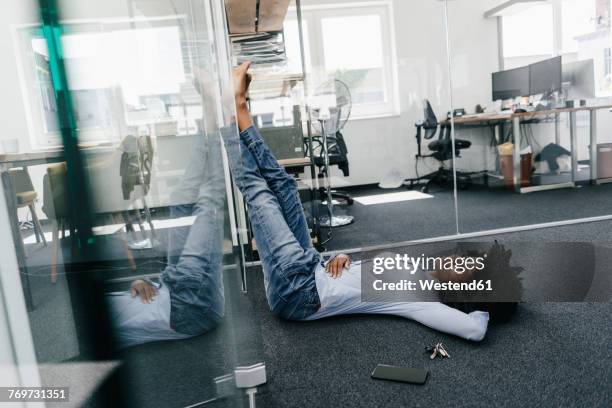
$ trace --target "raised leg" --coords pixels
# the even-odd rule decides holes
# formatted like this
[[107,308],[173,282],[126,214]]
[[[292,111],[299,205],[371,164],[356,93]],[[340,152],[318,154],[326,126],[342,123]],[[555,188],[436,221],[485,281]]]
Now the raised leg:
[[[291,187],[272,161],[276,162],[261,140],[255,128],[252,127],[241,133],[242,142],[236,138],[234,129],[227,129],[224,140],[234,181],[246,199],[249,217],[262,261],[268,302],[272,311],[282,317],[290,319],[302,319],[314,313],[320,306],[314,278],[314,270],[320,259],[318,252],[314,248],[301,244],[286,220],[281,201],[286,205],[285,209],[291,210],[293,214],[296,210],[295,184]],[[279,197],[273,192],[270,184],[274,185],[279,191],[283,185],[290,190],[290,194],[282,193]],[[270,177],[270,183],[264,178],[259,162]],[[290,219],[294,226],[306,221]]]
[[172,197],[171,218],[177,218],[195,216],[193,224],[189,227],[171,228],[168,234],[168,264],[162,275],[162,280],[170,288],[171,302],[171,323],[176,330],[185,334],[196,335],[211,330],[224,316],[224,295],[222,270],[224,211],[226,206],[224,174],[220,140],[217,134],[210,137],[202,137],[197,141],[181,184],[173,192]]
[[260,132],[253,126],[240,134],[240,137],[243,144],[250,152],[257,165],[259,172],[277,199],[281,208],[284,218],[299,244],[305,250],[312,248],[312,243],[307,223],[302,205],[300,200],[296,182],[294,178],[290,176],[278,162],[271,152],[261,136]]

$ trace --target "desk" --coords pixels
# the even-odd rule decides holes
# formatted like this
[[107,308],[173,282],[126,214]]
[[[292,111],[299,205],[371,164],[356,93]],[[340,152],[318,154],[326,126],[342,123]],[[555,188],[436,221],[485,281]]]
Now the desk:
[[[576,117],[577,112],[589,112],[590,120],[590,146],[589,150],[590,162],[590,179],[595,185],[598,181],[597,168],[597,111],[607,109],[611,109],[612,105],[554,109],[531,112],[517,113],[513,112],[478,115],[468,115],[442,121],[439,125],[444,126],[468,127],[473,126],[495,126],[497,132],[501,123],[508,122],[512,124],[512,132],[514,139],[513,170],[513,180],[515,191],[519,193],[528,193],[538,191],[571,187],[575,187],[578,163],[577,154],[577,140]],[[561,113],[569,113],[572,170],[570,182],[538,186],[521,187],[520,160],[520,128],[521,124],[541,117],[554,116],[556,124]],[[559,141],[558,126],[556,126],[556,140]]]
[[[28,310],[33,310],[34,306],[30,288],[27,266],[25,261],[26,257],[25,248],[21,236],[17,211],[17,205],[9,170],[15,167],[24,167],[62,162],[65,158],[63,148],[23,153],[12,153],[0,154],[0,176],[5,199],[7,204],[8,216],[14,243],[21,278]],[[83,146],[83,151],[92,152],[108,152],[116,149],[109,145]]]
[[303,157],[305,158],[284,159],[278,160],[278,163],[282,166],[287,169],[296,167],[300,167],[303,168],[308,166],[312,163],[310,157]]

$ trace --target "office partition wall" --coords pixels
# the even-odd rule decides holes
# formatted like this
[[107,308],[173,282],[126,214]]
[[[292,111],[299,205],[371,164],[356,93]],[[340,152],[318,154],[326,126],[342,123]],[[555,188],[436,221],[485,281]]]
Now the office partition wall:
[[[238,144],[224,1],[123,2],[67,1],[24,2],[5,9],[3,25],[13,41],[2,41],[5,63],[3,110],[9,113],[2,138],[3,201],[0,216],[4,229],[1,289],[3,326],[6,320],[16,348],[12,353],[23,385],[67,387],[71,405],[132,406],[157,404],[185,406],[218,397],[213,378],[231,373],[238,364],[260,362],[260,344],[242,292],[242,246],[234,212],[235,202],[227,165],[226,147]],[[170,389],[163,384],[167,378],[183,378],[184,389]],[[194,342],[171,342],[202,333]]]
[[[322,219],[320,242],[326,250],[357,248],[456,234],[456,225],[452,173],[443,173],[443,187],[437,185],[426,191],[404,188],[412,180],[436,172],[440,167],[440,162],[430,157],[429,143],[450,140],[449,128],[435,129],[437,121],[445,118],[451,106],[443,2],[421,2],[417,7],[405,1],[379,1],[373,2],[341,1],[331,2],[304,0],[302,4],[302,21],[308,89],[307,101],[309,107],[315,114],[311,123],[314,137],[320,139],[324,133],[319,113],[340,115],[338,123],[331,125],[330,173],[333,190],[350,195],[355,202],[347,205],[346,194],[332,194],[334,217],[352,216],[354,220],[348,225],[331,229],[326,227],[330,209],[325,203],[320,206],[319,215]],[[319,201],[327,202],[327,179],[324,166],[316,166],[321,176],[318,182],[322,189]],[[336,142],[337,129],[348,151],[343,158]],[[285,24],[285,32],[289,34],[295,25],[290,13]],[[417,158],[419,132],[422,157]],[[432,110],[424,109],[426,99]],[[350,187],[363,186],[356,190]]]
[[[0,356],[11,363],[14,384],[72,386],[71,404],[100,399],[101,404],[146,404],[154,400],[167,406],[186,406],[215,398],[235,366],[261,362],[264,342],[244,289],[248,280],[261,283],[260,271],[245,275],[243,250],[258,247],[247,233],[243,202],[231,182],[225,143],[237,143],[231,73],[240,45],[229,40],[223,0],[37,1],[6,7],[1,23],[10,34],[0,45],[5,57],[0,106],[5,115],[0,161],[3,191],[0,206],[3,260],[0,287],[0,326],[13,336],[11,351]],[[250,107],[257,125],[289,172],[296,175],[316,245],[322,250],[356,252],[409,244],[600,219],[611,219],[612,141],[609,133],[612,63],[609,14],[599,3],[568,0],[534,3],[520,10],[499,10],[495,0],[405,1],[306,0],[291,2],[282,32],[286,56],[278,73],[255,69]],[[152,294],[166,325],[141,327],[129,319]],[[198,327],[187,327],[175,316],[191,317],[184,294],[194,294]],[[161,341],[126,349],[143,341],[182,338],[199,332],[204,335],[179,342]],[[164,378],[180,378],[182,387],[165,389]],[[96,393],[106,387],[122,390],[116,402],[112,393]],[[82,388],[83,377],[93,380]]]
[[458,228],[461,233],[530,226],[568,221],[608,218],[612,212],[609,201],[612,190],[605,184],[608,170],[608,126],[612,117],[609,98],[605,90],[605,62],[602,58],[610,38],[603,35],[594,41],[593,36],[609,29],[609,24],[594,17],[606,10],[596,10],[595,1],[577,3],[570,0],[548,3],[535,3],[519,10],[514,7],[495,9],[496,1],[461,1],[447,2],[447,14],[453,110],[462,110],[453,120],[454,141],[465,140],[471,142],[471,147],[455,159],[458,181],[470,179],[471,183],[458,191]]
[[[417,6],[398,1],[367,3],[348,1],[331,5],[312,0],[303,2],[308,63],[320,83],[332,78],[346,81],[356,106],[341,133],[346,140],[351,172],[347,178],[332,165],[332,182],[340,191],[343,184],[372,186],[371,190],[357,188],[355,206],[335,206],[335,212],[354,216],[354,224],[332,230],[333,238],[324,249],[335,250],[393,246],[415,241],[452,239],[459,234],[481,234],[611,218],[609,195],[610,145],[608,138],[610,120],[609,63],[609,4],[563,0],[497,8],[499,2],[490,0],[426,2]],[[420,151],[415,135],[421,129]]]

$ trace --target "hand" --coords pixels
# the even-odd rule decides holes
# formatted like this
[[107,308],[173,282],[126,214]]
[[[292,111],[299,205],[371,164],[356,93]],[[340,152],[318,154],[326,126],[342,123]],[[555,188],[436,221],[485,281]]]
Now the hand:
[[239,102],[246,101],[249,86],[252,78],[248,71],[252,63],[250,62],[245,62],[238,67],[234,69],[233,74],[234,86],[235,98],[237,103]]
[[247,98],[248,90],[251,80],[251,76],[247,73],[251,65],[251,62],[246,62],[234,69],[233,74],[237,123],[240,132],[244,131],[254,124],[248,108]]
[[351,261],[349,256],[345,254],[340,254],[330,260],[326,266],[326,272],[330,274],[331,277],[335,279],[340,277],[344,268],[348,269],[350,267]]
[[130,292],[133,298],[139,296],[142,303],[152,303],[153,299],[157,294],[157,288],[153,285],[143,280],[135,280],[131,285]]

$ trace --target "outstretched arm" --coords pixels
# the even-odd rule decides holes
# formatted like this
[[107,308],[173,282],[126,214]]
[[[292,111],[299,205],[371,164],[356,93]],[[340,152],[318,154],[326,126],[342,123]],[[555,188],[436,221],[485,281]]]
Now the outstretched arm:
[[248,108],[247,98],[248,90],[251,80],[251,75],[247,73],[251,65],[251,62],[245,62],[233,71],[235,97],[237,116],[237,124],[241,133],[254,124]]
[[438,331],[454,335],[472,341],[481,341],[484,337],[486,333],[489,319],[488,314],[489,313],[478,311],[467,314],[439,302],[360,302],[353,307],[338,313],[330,313],[320,316],[320,318],[341,314],[377,314],[392,315],[402,317],[416,321],[426,326]]
[[411,311],[410,316],[406,316],[427,326],[433,329],[461,337],[468,340],[477,341],[481,341],[484,337],[486,333],[488,324],[488,313],[478,311],[467,314],[444,304],[436,302],[428,302],[426,303],[418,303],[419,307],[415,310]]

